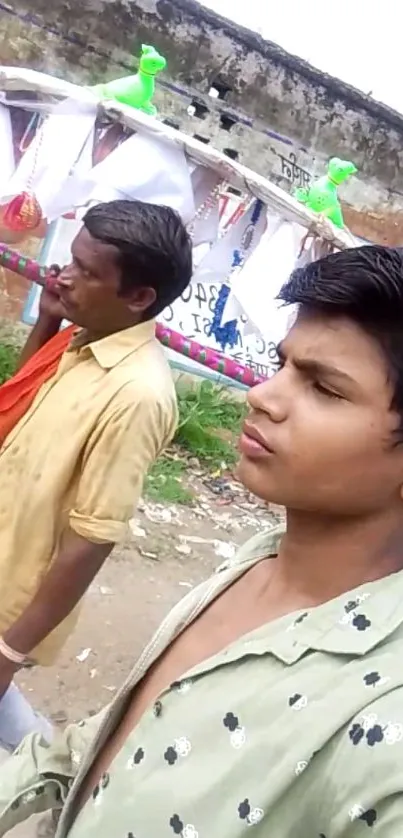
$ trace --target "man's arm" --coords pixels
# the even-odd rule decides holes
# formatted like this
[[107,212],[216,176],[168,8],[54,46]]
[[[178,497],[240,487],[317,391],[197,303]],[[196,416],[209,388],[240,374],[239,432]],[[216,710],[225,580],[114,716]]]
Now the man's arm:
[[44,316],[40,316],[30,333],[26,342],[21,352],[18,363],[18,370],[22,368],[30,359],[34,355],[42,348],[42,346],[58,333],[62,320],[54,320]]
[[[14,650],[28,656],[69,614],[79,602],[113,548],[111,543],[93,543],[80,536],[69,528],[62,541],[57,557],[51,566],[34,598],[25,610],[4,635],[4,641]],[[0,662],[0,695],[2,692],[2,668]]]
[[83,538],[96,542],[120,543],[127,538],[129,522],[141,493],[145,476],[149,468],[173,436],[176,425],[176,404],[174,395],[161,395],[153,390],[153,382],[138,381],[125,385],[102,417],[87,445],[83,460],[83,466],[76,501],[70,515],[70,527]]
[[0,766],[0,838],[18,824],[35,814],[39,814],[51,809],[61,809],[67,797],[71,783],[75,776],[82,761],[88,752],[110,708],[106,707],[101,712],[79,724],[69,725],[63,734],[56,736],[51,746],[37,733],[26,738],[11,758]]
[[[39,308],[39,316],[22,350],[19,360],[18,369],[21,369],[33,355],[41,349],[43,345],[56,335],[60,329],[63,318],[63,313],[56,288],[52,290],[44,288],[41,293]],[[55,277],[58,275],[58,271],[50,269],[50,274]]]

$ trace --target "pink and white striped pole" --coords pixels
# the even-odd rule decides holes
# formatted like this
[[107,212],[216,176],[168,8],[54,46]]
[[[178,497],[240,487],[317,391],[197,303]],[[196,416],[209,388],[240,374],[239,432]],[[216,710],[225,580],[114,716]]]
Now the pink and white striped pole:
[[[163,345],[178,353],[195,361],[221,375],[250,387],[262,382],[265,378],[257,374],[252,370],[226,357],[222,353],[204,346],[157,322],[156,327],[156,336]],[[7,245],[0,243],[0,266],[12,271],[25,278],[42,286],[54,282],[54,278],[49,274],[49,270],[36,261],[24,256],[11,249]]]

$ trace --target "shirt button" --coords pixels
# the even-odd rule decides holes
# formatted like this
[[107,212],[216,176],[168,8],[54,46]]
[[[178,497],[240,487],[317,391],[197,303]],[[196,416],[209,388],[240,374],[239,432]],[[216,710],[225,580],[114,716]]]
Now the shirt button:
[[100,787],[103,789],[107,788],[109,784],[110,780],[110,777],[108,773],[104,773],[101,778],[100,783]]
[[153,708],[153,712],[155,717],[159,717],[161,715],[162,711],[162,704],[160,700],[157,700],[154,704]]
[[217,574],[225,571],[229,569],[230,565],[230,561],[228,560],[227,560],[217,567],[215,572],[217,573]]

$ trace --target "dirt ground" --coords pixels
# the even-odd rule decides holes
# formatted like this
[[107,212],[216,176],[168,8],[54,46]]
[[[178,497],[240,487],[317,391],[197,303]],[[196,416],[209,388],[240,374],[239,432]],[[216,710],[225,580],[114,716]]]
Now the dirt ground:
[[57,724],[65,724],[96,712],[110,700],[154,630],[170,608],[192,587],[204,579],[227,558],[232,558],[239,544],[268,525],[273,516],[266,507],[242,492],[228,499],[228,491],[213,492],[200,489],[197,503],[193,507],[165,506],[142,502],[132,527],[133,537],[124,547],[114,552],[88,592],[77,629],[65,648],[56,666],[19,676],[19,684],[33,706],[43,712]]

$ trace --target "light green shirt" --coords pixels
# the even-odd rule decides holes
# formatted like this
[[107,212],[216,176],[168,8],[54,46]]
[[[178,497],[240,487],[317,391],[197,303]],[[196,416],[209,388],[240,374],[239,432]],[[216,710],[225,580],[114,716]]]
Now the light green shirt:
[[369,838],[397,838],[403,834],[403,571],[363,586],[319,607],[289,615],[260,627],[184,674],[182,680],[168,686],[142,717],[78,816],[76,798],[90,765],[123,715],[128,696],[153,662],[185,626],[230,583],[260,559],[274,554],[282,531],[280,527],[247,543],[235,561],[224,566],[212,578],[187,595],[165,619],[111,706],[101,716],[71,728],[49,749],[36,737],[30,737],[0,771],[0,835],[32,813],[65,804],[57,835],[62,838],[240,838],[251,834],[257,838]]

